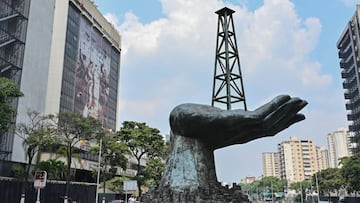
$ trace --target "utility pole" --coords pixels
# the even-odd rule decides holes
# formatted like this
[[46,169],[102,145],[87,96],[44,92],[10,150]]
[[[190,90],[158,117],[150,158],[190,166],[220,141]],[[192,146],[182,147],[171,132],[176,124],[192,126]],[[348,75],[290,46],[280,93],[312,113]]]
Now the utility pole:
[[213,84],[212,105],[213,107],[216,103],[220,104],[225,105],[227,110],[232,110],[232,104],[239,102],[243,104],[243,109],[247,111],[247,109],[243,84],[243,78],[241,73],[239,56],[238,51],[236,39],[233,19],[232,15],[235,11],[225,7],[215,12],[218,16],[217,40],[216,45],[214,76]]
[[98,162],[97,180],[96,196],[95,203],[98,203],[99,197],[99,185],[100,175],[101,165],[101,161],[102,145],[102,139],[100,139],[99,147]]

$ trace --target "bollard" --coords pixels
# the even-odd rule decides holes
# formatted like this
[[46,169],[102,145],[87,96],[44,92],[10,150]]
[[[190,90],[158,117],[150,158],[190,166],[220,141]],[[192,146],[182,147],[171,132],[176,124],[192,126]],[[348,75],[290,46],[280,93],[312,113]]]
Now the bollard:
[[23,192],[21,195],[20,203],[25,203],[25,194]]
[[64,198],[64,203],[68,203],[68,197],[66,195]]
[[106,198],[104,196],[102,199],[102,203],[106,203]]

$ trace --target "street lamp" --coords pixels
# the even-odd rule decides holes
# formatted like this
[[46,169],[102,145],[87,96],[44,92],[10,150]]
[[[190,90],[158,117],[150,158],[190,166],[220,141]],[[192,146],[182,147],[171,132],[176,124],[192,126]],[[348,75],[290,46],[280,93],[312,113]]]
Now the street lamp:
[[317,173],[315,173],[316,186],[317,190],[317,198],[319,203],[320,201],[320,196],[319,198],[320,195],[319,190],[319,186],[318,182]]
[[273,183],[272,179],[270,179],[271,183],[271,198],[272,198],[271,202],[273,203],[273,197],[274,193],[273,188]]
[[300,192],[301,190],[300,195],[301,199],[301,203],[303,203],[303,192],[302,187],[302,183],[300,180]]
[[102,139],[100,139],[99,148],[98,163],[97,179],[96,197],[95,202],[96,203],[98,203],[99,195],[99,188],[100,172],[101,167],[100,165],[101,161],[101,157],[102,143]]

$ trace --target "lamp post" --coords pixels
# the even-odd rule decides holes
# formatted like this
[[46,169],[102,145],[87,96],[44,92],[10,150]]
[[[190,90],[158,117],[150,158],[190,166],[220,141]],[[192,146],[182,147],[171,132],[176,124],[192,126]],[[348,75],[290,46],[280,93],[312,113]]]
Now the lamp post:
[[320,198],[319,187],[317,175],[317,173],[315,173],[315,177],[316,183],[317,193],[318,195],[317,196],[318,202],[320,202]]
[[274,193],[273,188],[273,183],[272,179],[270,179],[271,183],[271,202],[273,203],[273,197]]
[[303,203],[303,193],[302,186],[302,182],[300,182],[300,192],[301,190],[300,195],[301,199],[301,203]]
[[102,139],[100,139],[99,149],[98,162],[97,180],[96,196],[95,203],[98,203],[99,195],[99,187],[100,173],[101,167],[100,165],[101,161],[101,157],[102,143]]

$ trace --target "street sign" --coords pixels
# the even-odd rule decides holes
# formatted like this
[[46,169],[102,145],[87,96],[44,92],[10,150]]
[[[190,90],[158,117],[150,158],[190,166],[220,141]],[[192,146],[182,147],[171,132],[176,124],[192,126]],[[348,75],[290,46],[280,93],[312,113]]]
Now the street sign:
[[36,171],[35,175],[34,188],[39,189],[41,189],[45,187],[46,185],[47,176],[47,172],[45,171]]
[[138,186],[137,185],[137,181],[132,180],[130,181],[124,181],[123,184],[123,190],[126,191],[133,191],[137,190]]

